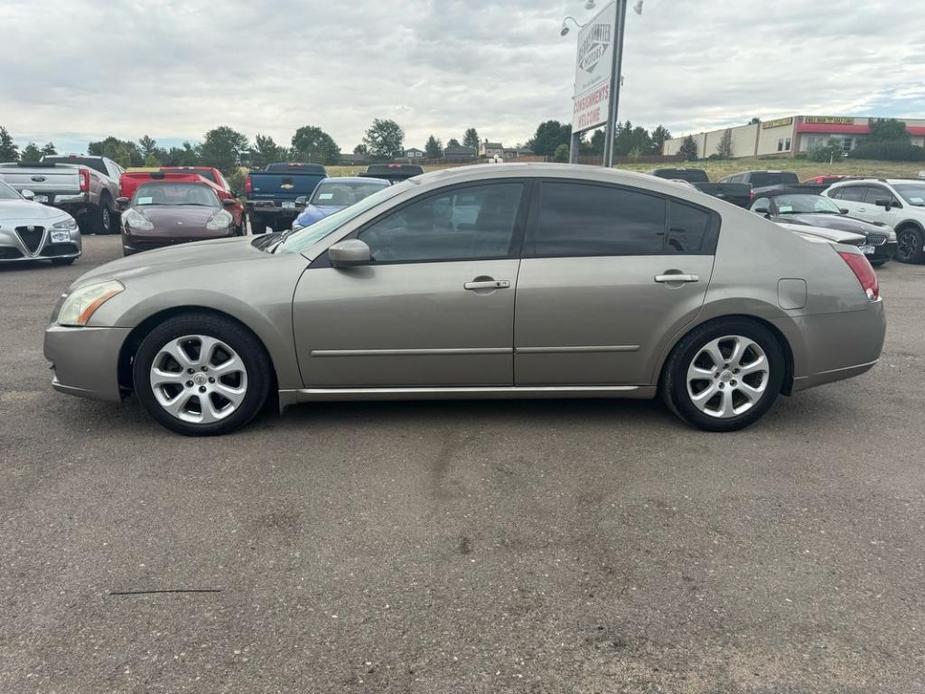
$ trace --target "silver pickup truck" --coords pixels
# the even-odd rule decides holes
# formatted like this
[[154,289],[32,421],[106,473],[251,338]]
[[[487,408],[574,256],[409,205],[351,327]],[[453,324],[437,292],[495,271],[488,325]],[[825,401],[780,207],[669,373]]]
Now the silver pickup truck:
[[105,157],[95,156],[53,155],[46,156],[38,163],[13,162],[0,164],[0,179],[19,192],[30,191],[34,194],[34,200],[65,210],[77,219],[83,233],[118,233],[119,229],[116,201],[120,194],[120,179],[123,169],[113,161]]

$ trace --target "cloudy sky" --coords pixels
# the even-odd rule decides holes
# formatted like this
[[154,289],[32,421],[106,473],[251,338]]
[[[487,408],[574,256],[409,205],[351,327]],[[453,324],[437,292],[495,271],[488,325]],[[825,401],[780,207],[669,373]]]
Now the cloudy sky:
[[[329,131],[344,151],[351,152],[374,117],[395,119],[406,131],[406,146],[422,146],[431,132],[445,141],[474,126],[482,136],[511,145],[528,140],[542,119],[570,119],[576,32],[560,38],[561,19],[568,14],[586,20],[585,0],[248,0],[160,0],[156,3],[119,0],[1,0],[3,51],[0,67],[0,121],[19,143],[55,141],[61,151],[84,151],[87,142],[110,134],[133,140],[147,133],[163,144],[199,139],[212,126],[227,124],[249,135],[266,134],[287,145],[295,128],[310,123]],[[643,15],[628,14],[620,117],[648,127],[663,123],[675,134],[795,113],[925,116],[924,0],[645,0]]]

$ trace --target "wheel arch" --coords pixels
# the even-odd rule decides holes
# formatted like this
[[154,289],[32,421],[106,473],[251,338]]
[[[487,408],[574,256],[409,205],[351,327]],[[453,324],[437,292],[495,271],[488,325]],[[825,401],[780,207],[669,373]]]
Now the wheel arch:
[[206,313],[233,322],[254,336],[269,360],[272,367],[273,382],[270,387],[270,395],[274,396],[278,391],[279,377],[278,366],[272,352],[258,333],[245,323],[231,314],[212,307],[197,305],[183,305],[163,309],[148,316],[132,329],[120,348],[117,366],[117,376],[120,389],[127,391],[135,390],[132,374],[133,359],[144,338],[157,326],[170,318],[191,313]]
[[789,339],[777,324],[764,317],[740,312],[731,312],[717,315],[712,313],[687,325],[670,340],[667,348],[663,350],[657,365],[657,387],[661,390],[665,373],[665,367],[671,355],[683,339],[694,330],[706,325],[722,320],[735,319],[741,319],[753,322],[769,330],[775,337],[784,355],[785,365],[785,372],[780,393],[788,396],[792,393],[795,374],[795,367],[794,350]]

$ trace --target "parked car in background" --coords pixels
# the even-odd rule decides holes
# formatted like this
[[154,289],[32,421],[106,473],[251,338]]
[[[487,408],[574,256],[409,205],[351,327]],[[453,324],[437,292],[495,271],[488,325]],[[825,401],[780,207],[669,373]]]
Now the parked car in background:
[[356,177],[330,177],[323,180],[319,183],[309,200],[297,200],[297,204],[304,205],[304,209],[292,223],[292,229],[297,230],[308,226],[383,189],[391,184],[383,179]]
[[252,419],[275,390],[281,410],[298,402],[358,399],[592,397],[662,398],[685,422],[710,431],[732,431],[754,423],[784,394],[865,373],[879,361],[886,322],[875,271],[856,247],[790,235],[762,217],[668,181],[608,168],[526,163],[518,166],[469,166],[435,172],[384,189],[299,231],[254,238],[226,239],[159,251],[155,258],[122,259],[96,268],[73,283],[57,304],[45,334],[45,355],[53,364],[53,387],[67,393],[117,402],[132,389],[154,420],[188,436],[231,432]]
[[262,171],[250,171],[245,180],[246,203],[252,234],[263,234],[269,226],[274,232],[288,229],[301,210],[296,199],[310,197],[318,183],[326,177],[326,169],[319,164],[291,163],[271,163]]
[[30,190],[18,191],[0,180],[0,263],[40,260],[49,260],[56,265],[67,265],[73,263],[81,254],[81,235],[76,221],[68,212],[32,201],[33,194]]
[[0,178],[19,191],[30,190],[34,192],[36,202],[44,203],[64,210],[76,218],[84,233],[99,234],[116,233],[118,229],[118,213],[115,201],[120,195],[119,179],[123,171],[122,167],[104,156],[48,155],[37,163],[16,162],[0,164]]
[[689,183],[700,191],[739,206],[746,207],[750,201],[751,185],[744,183],[711,183],[707,173],[704,169],[692,168],[661,168],[653,170],[650,174],[660,178],[675,180],[681,180]]
[[218,184],[198,171],[194,171],[192,167],[173,167],[169,170],[124,172],[120,178],[121,195],[122,205],[126,204],[133,196],[138,187],[148,181],[166,180],[175,182],[198,183],[205,185],[211,189],[223,203],[224,207],[231,213],[238,233],[243,235],[246,231],[245,210],[243,203]]
[[372,177],[386,180],[393,184],[424,173],[423,169],[420,165],[412,164],[405,164],[391,163],[389,164],[370,164],[365,172],[359,174],[360,177]]
[[894,231],[888,226],[875,224],[849,216],[831,199],[818,194],[804,192],[803,187],[778,186],[767,189],[755,199],[750,208],[754,212],[761,214],[777,223],[786,223],[792,225],[805,225],[840,230],[862,235],[865,241],[859,246],[873,266],[883,265],[895,255],[897,243]]
[[883,224],[895,230],[897,244],[895,258],[902,262],[922,262],[925,258],[925,181],[918,179],[854,179],[834,184],[822,194],[833,200],[851,216],[870,222]]
[[788,184],[800,184],[798,175],[794,172],[777,170],[752,170],[738,173],[722,178],[720,182],[727,183],[745,183],[750,185],[754,189],[775,185]]
[[142,251],[196,241],[243,235],[242,218],[236,221],[229,208],[236,202],[232,199],[220,200],[213,185],[196,175],[197,181],[177,180],[166,174],[164,179],[147,181],[138,186],[131,200],[120,198],[120,205],[125,208],[122,218],[122,242],[124,255],[129,255]]

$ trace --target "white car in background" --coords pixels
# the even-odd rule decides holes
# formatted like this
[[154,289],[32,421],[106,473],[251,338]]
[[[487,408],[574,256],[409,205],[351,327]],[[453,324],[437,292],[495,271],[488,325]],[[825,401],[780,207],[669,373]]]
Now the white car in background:
[[80,232],[76,221],[68,212],[33,201],[34,194],[28,190],[19,192],[0,180],[0,263],[42,260],[49,260],[56,265],[69,265],[81,255],[82,248]]
[[821,194],[836,201],[839,207],[848,210],[849,215],[869,222],[885,224],[895,230],[897,239],[896,261],[917,263],[925,260],[925,181],[918,179],[854,179],[834,184]]

